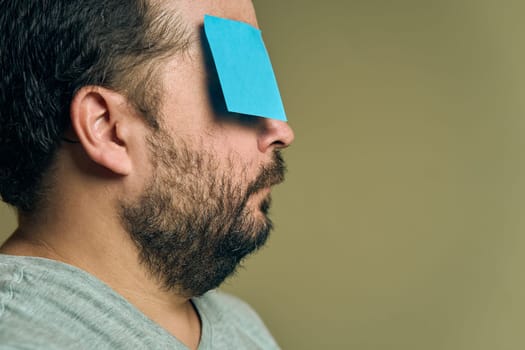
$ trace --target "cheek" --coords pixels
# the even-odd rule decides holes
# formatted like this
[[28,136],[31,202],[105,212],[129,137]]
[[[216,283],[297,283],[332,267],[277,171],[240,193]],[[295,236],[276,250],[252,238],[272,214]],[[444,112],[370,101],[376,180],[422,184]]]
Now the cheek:
[[251,165],[256,164],[260,155],[258,151],[256,134],[248,133],[241,128],[229,128],[229,130],[222,129],[215,134],[219,137],[214,137],[213,144],[214,152],[222,159],[226,159],[230,157],[234,159],[238,162],[247,165]]
[[227,142],[232,140],[228,138],[225,138],[214,144],[214,150],[211,151],[218,160],[226,178],[230,179],[232,183],[241,185],[242,188],[248,183],[252,182],[259,174],[260,170],[260,163],[257,157],[258,155],[252,141],[246,140],[241,140],[237,139],[236,142]]

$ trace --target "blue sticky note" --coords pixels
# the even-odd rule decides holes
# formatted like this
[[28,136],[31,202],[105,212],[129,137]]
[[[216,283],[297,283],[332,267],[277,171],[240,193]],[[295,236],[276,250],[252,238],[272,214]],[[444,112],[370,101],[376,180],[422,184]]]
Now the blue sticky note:
[[204,31],[209,44],[225,100],[226,107],[229,112],[276,119],[287,121],[281,97],[269,56],[263,41],[261,31],[253,26],[242,22],[205,15],[204,22]]

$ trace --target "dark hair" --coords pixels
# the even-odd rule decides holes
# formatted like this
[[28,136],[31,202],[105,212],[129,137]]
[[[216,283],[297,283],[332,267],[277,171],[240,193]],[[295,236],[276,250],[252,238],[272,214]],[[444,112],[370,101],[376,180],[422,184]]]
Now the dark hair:
[[80,88],[87,85],[98,85],[122,92],[145,118],[150,126],[158,128],[155,117],[162,88],[158,80],[159,60],[187,48],[189,42],[187,33],[176,14],[144,0],[0,0],[0,99],[0,194],[3,200],[25,212],[33,211],[41,198],[44,175],[50,168],[64,132],[69,126],[69,111],[71,99]]

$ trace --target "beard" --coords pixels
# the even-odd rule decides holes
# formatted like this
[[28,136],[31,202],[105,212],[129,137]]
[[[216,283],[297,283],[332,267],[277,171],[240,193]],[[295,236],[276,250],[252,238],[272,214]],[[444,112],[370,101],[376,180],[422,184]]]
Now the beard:
[[247,205],[250,198],[261,189],[267,188],[284,180],[285,165],[280,152],[275,150],[271,164],[260,167],[258,176],[252,182],[247,179],[247,168],[241,168],[240,176],[234,176],[234,170],[239,171],[239,164],[230,156],[227,168],[209,151],[193,151],[183,142],[176,143],[172,137],[162,129],[156,131],[148,138],[153,168],[152,176],[139,196],[131,202],[120,201],[120,215],[122,222],[138,249],[140,261],[163,288],[185,297],[198,296],[219,286],[226,278],[234,273],[237,267],[246,256],[264,245],[272,228],[272,223],[268,216],[271,199],[269,195],[262,199],[256,208]]

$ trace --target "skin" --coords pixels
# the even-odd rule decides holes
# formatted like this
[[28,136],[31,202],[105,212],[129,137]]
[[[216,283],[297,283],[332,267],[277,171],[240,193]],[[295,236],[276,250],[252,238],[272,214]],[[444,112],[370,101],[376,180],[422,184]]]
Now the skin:
[[[80,140],[80,145],[65,144],[58,152],[50,181],[53,187],[42,210],[29,217],[20,214],[18,229],[0,249],[1,253],[49,258],[75,266],[90,273],[106,283],[147,316],[169,332],[191,349],[198,348],[201,331],[199,316],[188,297],[163,289],[159,283],[139,261],[139,252],[119,218],[117,206],[119,201],[138,197],[153,174],[146,139],[151,130],[122,94],[95,86],[88,86],[78,91],[71,103],[71,128],[67,136]],[[173,137],[195,145],[199,150],[212,152],[232,178],[255,179],[261,166],[271,163],[273,151],[286,147],[292,143],[294,135],[288,124],[276,120],[218,113],[213,107],[209,92],[210,88],[201,37],[204,13],[257,25],[254,8],[250,0],[201,0],[197,1],[174,1],[165,5],[170,12],[176,7],[192,33],[192,45],[187,53],[168,58],[162,77],[164,89],[161,112],[165,128]],[[271,191],[267,188],[254,194],[247,203],[254,215],[261,215],[259,204]]]

